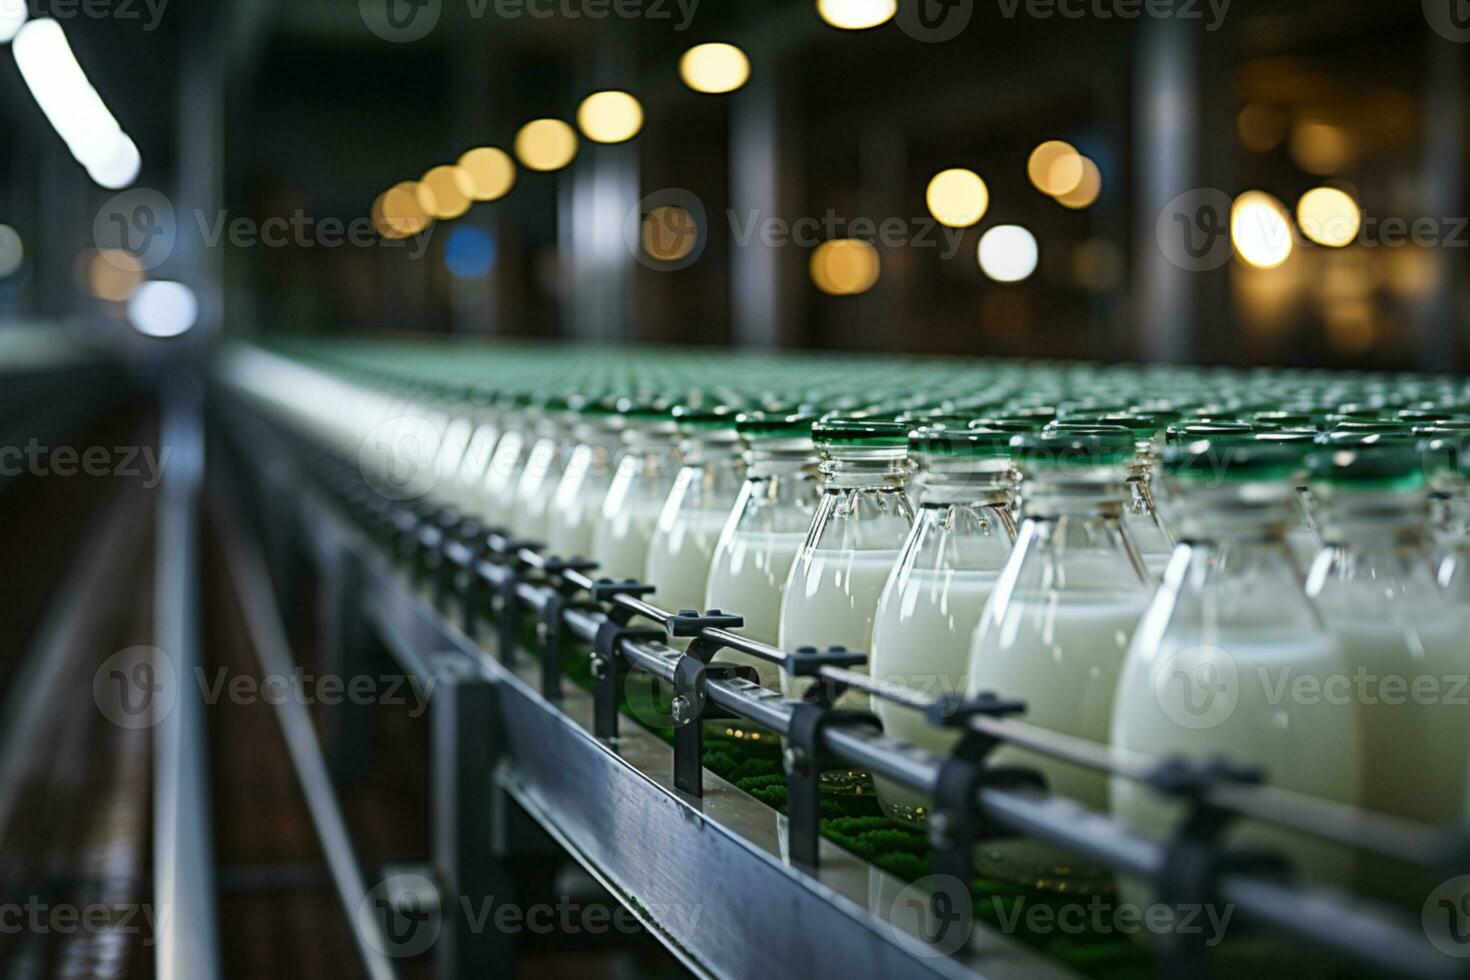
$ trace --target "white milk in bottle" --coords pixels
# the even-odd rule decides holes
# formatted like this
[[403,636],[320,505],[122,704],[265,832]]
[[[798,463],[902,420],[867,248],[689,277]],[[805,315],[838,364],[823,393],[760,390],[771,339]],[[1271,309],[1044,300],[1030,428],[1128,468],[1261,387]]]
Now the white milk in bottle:
[[[1368,808],[1438,826],[1461,818],[1470,743],[1470,711],[1463,696],[1470,667],[1470,612],[1437,586],[1427,529],[1428,503],[1423,461],[1412,445],[1377,438],[1336,438],[1308,458],[1324,548],[1313,564],[1306,588],[1343,647],[1351,684],[1344,686],[1358,710],[1363,756],[1363,805]],[[1421,902],[1434,882],[1408,868],[1370,854],[1359,861],[1359,887],[1383,898],[1412,904]]]
[[[969,693],[989,692],[1026,702],[1025,722],[1103,744],[1109,741],[1115,686],[1131,636],[1154,590],[1121,520],[1128,492],[1126,471],[1135,447],[1127,429],[1096,427],[1090,432],[1054,431],[1016,437],[1011,444],[1022,473],[1022,523],[1015,546],[985,608],[971,646]],[[981,845],[978,856],[982,872],[1035,887],[1088,888],[1107,880],[1107,874],[1049,846],[1031,841],[1002,841]],[[1103,775],[1022,749],[1003,747],[991,755],[996,764],[1024,765],[1040,771],[1051,790],[1099,810],[1107,806],[1107,784]]]
[[616,412],[616,399],[606,397],[588,401],[579,407],[577,420],[572,429],[572,447],[562,477],[553,494],[547,522],[547,542],[550,553],[566,557],[589,557],[592,551],[593,531],[601,516],[601,511],[621,450],[622,416]]
[[[936,696],[960,695],[965,692],[971,638],[1016,534],[1010,513],[1010,434],[996,430],[920,428],[909,435],[909,454],[918,465],[917,494],[919,502],[915,521],[881,594],[875,615],[871,648],[871,667],[874,677]],[[873,706],[887,733],[921,747],[947,754],[959,735],[933,726],[918,711],[876,698]],[[880,802],[891,817],[905,821],[923,821],[928,803],[921,794],[881,779],[875,780]]]
[[644,579],[657,588],[651,600],[666,609],[704,611],[704,602],[710,569],[718,541],[740,491],[744,467],[735,426],[736,412],[724,406],[702,407],[684,404],[673,409],[681,437],[680,450],[682,463],[651,536]]
[[[811,440],[812,416],[750,413],[737,419],[737,430],[748,447],[746,476],[714,552],[703,606],[740,614],[745,620],[739,632],[765,645],[778,646],[778,625],[782,595],[791,567],[811,525],[821,487],[815,448]],[[779,669],[775,664],[727,649],[716,656],[718,661],[744,664],[756,668],[765,687],[779,688]]]
[[677,430],[668,407],[662,403],[630,402],[620,406],[623,423],[622,437],[625,448],[602,505],[599,520],[593,529],[592,558],[599,566],[597,575],[616,579],[641,579],[645,574],[649,543],[678,468]]
[[[1240,441],[1198,442],[1172,448],[1164,461],[1183,537],[1160,588],[1132,640],[1113,707],[1112,745],[1128,757],[1156,760],[1176,756],[1202,763],[1221,757],[1261,770],[1265,784],[1343,804],[1356,804],[1360,798],[1360,749],[1354,706],[1282,696],[1283,686],[1307,678],[1322,690],[1346,669],[1342,651],[1306,595],[1287,544],[1304,457],[1301,448]],[[1228,833],[1232,845],[1264,848],[1290,857],[1294,869],[1315,884],[1349,885],[1353,857],[1348,849],[1269,825],[1242,821]],[[1133,829],[1152,837],[1165,837],[1183,816],[1181,807],[1140,782],[1119,776],[1110,781],[1112,812]],[[1152,886],[1127,879],[1120,884],[1125,899],[1145,907],[1154,900]]]
[[[821,469],[826,481],[812,524],[792,567],[783,593],[778,629],[779,646],[787,652],[808,646],[823,649],[837,646],[864,653],[869,651],[878,599],[914,518],[905,485],[910,468],[907,458],[907,426],[896,422],[832,419],[814,424],[813,437],[822,458]],[[783,673],[782,688],[787,697],[798,697],[809,682],[798,685]],[[869,697],[848,691],[839,704],[865,709]]]

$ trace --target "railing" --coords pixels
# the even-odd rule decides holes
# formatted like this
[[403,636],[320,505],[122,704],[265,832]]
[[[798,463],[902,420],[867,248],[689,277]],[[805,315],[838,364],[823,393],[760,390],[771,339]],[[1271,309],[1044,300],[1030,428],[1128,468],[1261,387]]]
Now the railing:
[[[1169,909],[1230,907],[1253,921],[1353,961],[1406,977],[1470,977],[1470,961],[1446,954],[1429,942],[1419,921],[1399,910],[1334,888],[1295,881],[1286,858],[1235,849],[1224,840],[1238,820],[1256,821],[1409,862],[1450,879],[1470,866],[1470,839],[1461,828],[1441,830],[1261,785],[1261,772],[1222,760],[1148,759],[1018,721],[1025,705],[992,693],[971,698],[933,697],[856,672],[866,656],[843,649],[784,651],[739,635],[739,616],[664,610],[645,601],[654,588],[642,582],[599,579],[593,563],[544,554],[541,546],[431,506],[387,500],[367,486],[354,462],[332,457],[268,415],[249,415],[295,451],[296,458],[351,517],[432,587],[442,610],[459,615],[471,636],[490,606],[500,634],[495,653],[509,665],[519,658],[517,627],[527,613],[539,623],[541,694],[553,703],[561,698],[566,641],[591,642],[596,736],[615,739],[620,722],[618,700],[627,671],[639,671],[673,687],[674,785],[696,797],[702,790],[702,723],[716,708],[785,737],[791,860],[812,867],[817,862],[819,774],[827,761],[846,763],[934,798],[928,826],[934,849],[934,942],[947,942],[945,909],[969,900],[974,848],[982,829],[998,828],[1064,849],[1123,875],[1151,883]],[[1158,841],[1047,789],[1036,772],[987,764],[989,754],[1003,744],[1141,783],[1177,803],[1185,815],[1171,836]],[[871,714],[838,709],[837,698],[850,689],[924,714],[931,724],[960,735],[950,756],[939,755],[886,735]],[[1160,974],[1172,978],[1205,973],[1204,932],[1163,931],[1158,948]],[[813,684],[801,699],[789,700],[756,684],[749,669],[713,661],[725,649],[777,665],[789,677]],[[675,637],[690,640],[683,651],[664,642]]]

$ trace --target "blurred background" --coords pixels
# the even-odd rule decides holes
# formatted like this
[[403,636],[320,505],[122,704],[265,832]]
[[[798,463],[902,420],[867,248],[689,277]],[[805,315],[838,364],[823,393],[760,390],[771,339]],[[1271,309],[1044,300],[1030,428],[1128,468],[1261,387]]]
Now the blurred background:
[[0,310],[6,320],[70,320],[127,335],[130,302],[146,333],[279,331],[496,335],[984,355],[1451,370],[1460,363],[1466,293],[1465,64],[1470,18],[1454,0],[830,0],[93,0],[0,0],[0,38],[12,38],[0,74]]

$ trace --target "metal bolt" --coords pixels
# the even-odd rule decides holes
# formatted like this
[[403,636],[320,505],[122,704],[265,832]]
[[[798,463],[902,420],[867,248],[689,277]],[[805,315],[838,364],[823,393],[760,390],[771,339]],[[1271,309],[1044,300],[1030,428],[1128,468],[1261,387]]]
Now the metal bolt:
[[543,645],[549,643],[550,635],[550,630],[549,625],[543,622],[537,624],[536,634],[539,643]]
[[685,697],[681,695],[673,698],[670,704],[672,717],[676,725],[682,726],[688,724],[693,718],[693,704]]
[[604,680],[608,675],[607,663],[600,657],[594,654],[590,659],[590,671],[593,678],[597,680]]
[[805,751],[795,746],[788,746],[783,752],[783,758],[787,772],[805,773],[807,766],[807,756]]

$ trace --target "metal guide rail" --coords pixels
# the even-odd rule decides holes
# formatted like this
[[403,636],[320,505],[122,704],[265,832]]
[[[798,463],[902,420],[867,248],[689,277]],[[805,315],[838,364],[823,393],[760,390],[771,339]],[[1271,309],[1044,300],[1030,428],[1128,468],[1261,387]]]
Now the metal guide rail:
[[[1425,867],[1439,880],[1455,878],[1470,867],[1470,839],[1461,829],[1439,830],[1263,786],[1260,771],[1228,762],[1140,758],[1024,723],[1025,705],[996,693],[967,698],[933,697],[859,673],[866,656],[840,648],[781,651],[732,632],[743,623],[737,614],[662,610],[645,601],[654,588],[646,583],[600,579],[592,562],[544,554],[540,545],[422,502],[391,501],[370,489],[353,461],[338,458],[246,399],[232,400],[232,417],[286,451],[357,525],[425,583],[439,609],[472,638],[487,606],[493,608],[499,661],[516,666],[520,655],[517,628],[527,616],[538,622],[540,696],[552,704],[561,700],[568,640],[591,643],[595,736],[614,740],[620,733],[619,695],[630,670],[653,676],[672,687],[673,786],[695,799],[704,791],[703,720],[716,717],[741,718],[784,737],[790,862],[811,871],[819,862],[820,773],[834,764],[849,765],[925,794],[934,801],[928,824],[933,851],[933,890],[925,937],[939,947],[954,948],[949,910],[969,901],[976,840],[998,830],[1044,842],[1156,887],[1159,905],[1175,910],[1220,908],[1357,964],[1409,977],[1470,977],[1470,960],[1450,955],[1429,941],[1418,917],[1337,889],[1298,881],[1291,873],[1289,856],[1241,849],[1227,843],[1228,831],[1240,820],[1258,821]],[[1120,778],[1140,781],[1177,803],[1184,816],[1167,839],[1153,839],[1063,796],[1050,794],[1035,771],[988,764],[989,755],[1000,745],[1015,746]],[[905,706],[961,737],[945,757],[885,735],[873,715],[836,706],[849,689]],[[1166,929],[1156,935],[1157,964],[1162,977],[1200,976],[1206,972],[1206,932]],[[753,670],[713,660],[724,649],[776,663],[788,678],[810,686],[800,699],[789,700],[756,684]],[[684,650],[666,641],[688,640]]]

